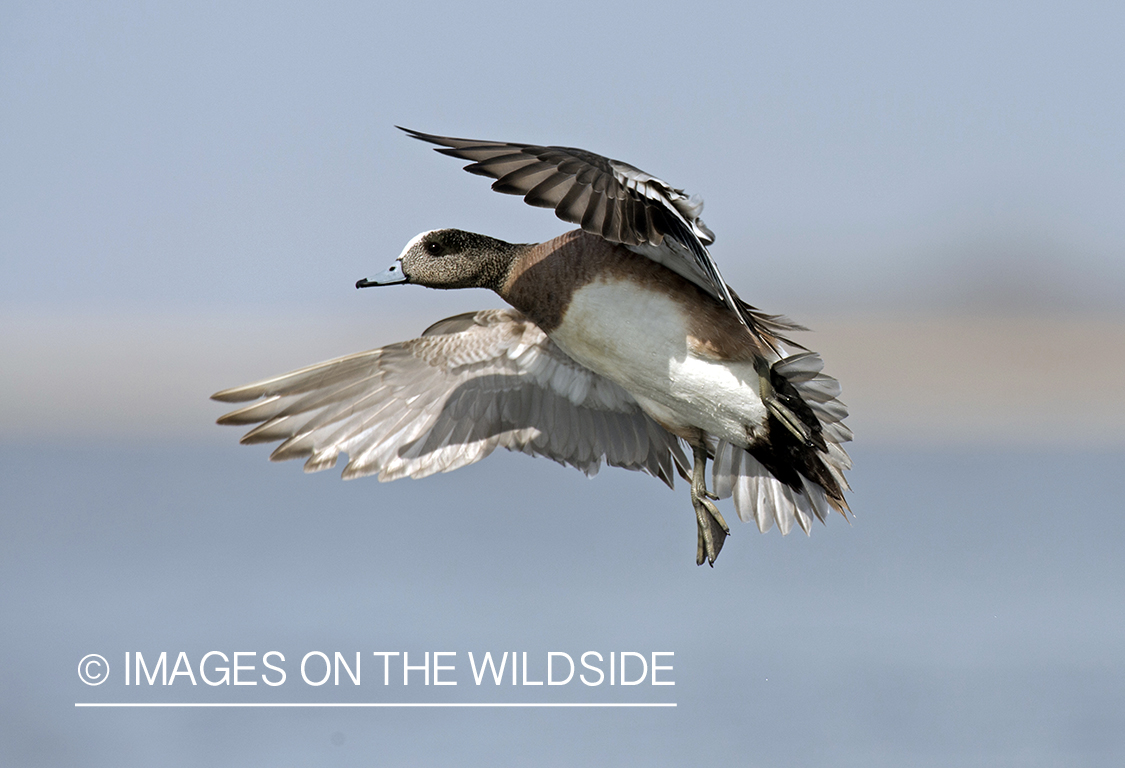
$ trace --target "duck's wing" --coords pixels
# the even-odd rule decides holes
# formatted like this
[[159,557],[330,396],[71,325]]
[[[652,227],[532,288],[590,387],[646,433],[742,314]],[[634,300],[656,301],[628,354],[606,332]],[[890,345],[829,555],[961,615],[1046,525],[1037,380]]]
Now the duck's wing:
[[736,301],[705,246],[713,242],[715,236],[700,218],[704,202],[631,165],[576,148],[474,140],[431,135],[399,127],[414,138],[441,146],[435,151],[472,162],[464,170],[496,180],[492,188],[501,193],[522,195],[528,204],[554,209],[558,217],[610,242],[620,244],[675,271],[730,307],[750,330],[761,336],[763,330],[741,303]]
[[604,460],[609,465],[644,471],[672,485],[675,465],[685,472],[688,465],[677,439],[645,414],[626,391],[567,357],[537,325],[514,309],[481,311],[448,318],[430,327],[422,337],[329,361],[270,379],[217,393],[211,398],[225,402],[258,401],[220,417],[218,424],[257,425],[240,440],[243,444],[283,441],[270,456],[275,461],[304,457],[306,472],[334,467],[340,452],[349,455],[343,478],[375,474],[383,481],[453,470],[487,457],[497,446],[553,459],[594,475]]

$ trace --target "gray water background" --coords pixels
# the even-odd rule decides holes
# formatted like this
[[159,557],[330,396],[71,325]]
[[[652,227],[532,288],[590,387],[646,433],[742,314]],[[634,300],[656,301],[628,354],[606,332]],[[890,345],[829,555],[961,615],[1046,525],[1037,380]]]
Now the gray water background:
[[[805,535],[763,535],[739,522],[714,570],[694,566],[694,524],[685,486],[671,493],[649,477],[607,469],[592,481],[549,462],[502,453],[468,469],[419,481],[341,483],[333,471],[305,477],[297,464],[270,465],[263,450],[237,447],[231,443],[4,445],[0,459],[4,513],[0,518],[0,687],[0,763],[7,765],[151,766],[460,765],[682,765],[690,763],[765,765],[1111,765],[1125,758],[1125,571],[1119,486],[1125,453],[856,449],[854,524],[835,518]],[[524,651],[541,668],[547,651],[673,651],[675,687],[473,686],[465,653]],[[281,688],[190,685],[123,686],[123,652],[182,652],[195,664],[206,651],[283,651],[289,678]],[[75,709],[88,701],[675,701],[675,709],[217,709]],[[457,687],[397,686],[383,688],[377,651],[456,651]],[[297,680],[296,660],[309,650],[363,652],[363,685],[311,688]],[[77,679],[76,664],[87,653],[102,653],[112,666],[107,684],[90,688]]]

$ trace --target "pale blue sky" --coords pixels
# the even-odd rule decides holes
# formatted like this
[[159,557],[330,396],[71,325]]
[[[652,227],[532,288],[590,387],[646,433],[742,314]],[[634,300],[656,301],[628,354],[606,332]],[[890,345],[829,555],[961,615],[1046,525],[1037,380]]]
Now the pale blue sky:
[[[719,264],[744,297],[775,311],[849,310],[885,306],[1017,306],[1041,300],[1051,307],[1121,308],[1125,282],[1125,53],[1125,12],[1113,4],[1025,3],[696,4],[613,5],[579,2],[564,6],[487,2],[461,6],[416,2],[342,5],[6,3],[0,13],[0,238],[5,267],[0,302],[29,310],[94,312],[238,309],[329,311],[359,301],[350,284],[391,260],[413,234],[437,226],[462,226],[514,240],[546,238],[566,228],[547,212],[527,209],[392,129],[394,124],[454,135],[581,146],[623,159],[705,197]],[[404,308],[418,300],[409,290],[379,299]]]

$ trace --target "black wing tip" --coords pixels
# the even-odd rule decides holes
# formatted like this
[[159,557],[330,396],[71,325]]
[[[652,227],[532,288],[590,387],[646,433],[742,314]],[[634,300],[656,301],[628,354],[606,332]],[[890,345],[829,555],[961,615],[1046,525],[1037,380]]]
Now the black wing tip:
[[485,148],[508,147],[515,153],[525,148],[538,146],[523,143],[495,141],[436,135],[423,132],[401,126],[395,125],[394,127],[402,131],[412,138],[440,146],[435,151],[454,157],[460,157],[457,152],[474,148]]
[[446,137],[427,133],[396,125],[395,127],[407,134],[408,137],[425,142],[438,145],[433,151],[445,154],[450,154],[456,151],[456,144],[472,143],[472,140],[452,137]]
[[[444,137],[426,133],[401,126],[395,125],[394,127],[407,134],[408,137],[429,143],[442,145],[449,140]],[[435,151],[441,151],[440,149]]]

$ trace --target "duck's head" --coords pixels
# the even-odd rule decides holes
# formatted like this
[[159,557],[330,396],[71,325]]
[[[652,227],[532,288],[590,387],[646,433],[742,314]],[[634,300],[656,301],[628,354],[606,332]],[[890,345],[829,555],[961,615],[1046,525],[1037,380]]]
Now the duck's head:
[[435,288],[450,289],[473,287],[497,288],[502,283],[518,250],[517,246],[491,237],[455,229],[440,229],[421,233],[411,240],[397,259],[387,270],[373,277],[359,280],[356,284],[357,288],[406,283],[422,285]]

